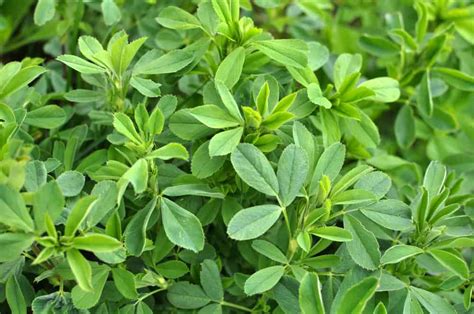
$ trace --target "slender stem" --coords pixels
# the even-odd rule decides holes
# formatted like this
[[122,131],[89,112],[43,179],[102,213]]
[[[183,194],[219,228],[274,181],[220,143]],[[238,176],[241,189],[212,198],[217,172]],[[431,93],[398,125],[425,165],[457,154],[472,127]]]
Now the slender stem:
[[237,309],[247,312],[252,312],[252,309],[242,306],[232,303],[225,301],[221,301],[220,305],[230,307]]
[[162,288],[155,290],[148,293],[137,299],[138,300],[134,303],[137,304],[150,296],[156,293],[166,290],[165,288]]
[[290,239],[291,241],[292,235],[291,228],[288,215],[286,209],[286,207],[283,207],[283,214],[284,218],[288,231]]

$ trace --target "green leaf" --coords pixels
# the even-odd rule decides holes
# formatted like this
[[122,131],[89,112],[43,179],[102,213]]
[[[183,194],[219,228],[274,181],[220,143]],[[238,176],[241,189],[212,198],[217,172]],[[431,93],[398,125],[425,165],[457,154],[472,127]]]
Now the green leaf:
[[324,314],[325,312],[322,295],[321,292],[322,288],[317,274],[309,272],[304,275],[301,281],[299,289],[299,303],[301,310],[302,314]]
[[141,74],[146,75],[174,73],[182,69],[188,65],[194,60],[194,56],[189,52],[182,50],[174,50],[176,51],[171,51],[163,55],[158,58],[155,58],[141,62],[140,63],[141,59],[137,62],[133,70],[133,74],[137,75]]
[[364,190],[355,189],[351,189],[340,193],[332,197],[331,200],[334,205],[345,205],[363,203],[376,200],[376,197],[372,192]]
[[71,292],[71,295],[74,306],[79,309],[88,309],[94,307],[98,303],[107,280],[108,275],[110,270],[107,266],[102,265],[97,268],[95,268],[92,277],[92,283],[93,291],[84,291],[78,286],[74,287]]
[[10,233],[7,232],[0,234],[0,246],[3,250],[0,250],[0,263],[11,261],[16,259],[20,256],[22,252],[26,250],[33,244],[34,238],[33,234],[17,233]]
[[373,170],[373,168],[369,166],[365,165],[360,165],[348,171],[343,177],[342,177],[338,180],[337,181],[331,189],[331,195],[336,195],[344,191],[358,181],[360,178],[369,173]]
[[309,168],[307,155],[303,149],[293,144],[286,147],[279,158],[277,174],[279,189],[279,195],[282,202],[286,207],[293,202],[306,180]]
[[245,60],[245,50],[243,47],[239,47],[234,50],[222,61],[217,70],[215,76],[215,80],[221,81],[230,89],[238,82],[242,72],[243,67]]
[[211,157],[220,156],[224,156],[229,154],[234,151],[239,144],[243,133],[243,127],[239,127],[229,130],[218,133],[212,137],[209,143],[209,156]]
[[33,222],[25,205],[24,201],[19,192],[4,184],[0,184],[0,217],[2,224],[23,230],[28,232],[32,232],[34,230],[34,226]]
[[200,281],[204,291],[209,298],[215,301],[221,301],[224,296],[224,292],[220,276],[220,273],[217,264],[213,260],[205,259],[201,264]]
[[157,158],[163,160],[167,160],[175,158],[184,160],[188,160],[189,156],[189,155],[186,149],[182,144],[176,143],[169,143],[153,151],[145,157],[147,158],[145,159],[153,159]]
[[350,288],[343,294],[341,299],[339,303],[334,306],[336,307],[335,312],[337,314],[344,314],[349,313],[358,314],[362,314],[368,302],[374,294],[378,284],[377,278],[373,277],[368,277],[357,283]]
[[123,174],[118,183],[119,189],[119,202],[121,198],[125,189],[130,182],[134,189],[135,193],[139,194],[145,192],[148,186],[148,162],[144,159],[139,159]]
[[92,280],[92,272],[91,267],[88,261],[84,257],[77,249],[71,248],[66,253],[67,260],[70,267],[78,285],[82,290],[87,291],[93,291]]
[[38,66],[32,66],[24,67],[20,69],[19,63],[9,63],[14,65],[9,67],[6,65],[2,69],[14,70],[10,73],[5,73],[1,70],[0,74],[5,75],[6,79],[0,80],[0,98],[4,98],[12,94],[22,88],[26,86],[46,71],[46,69],[42,67]]
[[167,236],[170,241],[177,245],[195,252],[201,251],[204,247],[204,233],[200,222],[198,218],[190,212],[170,200],[163,198],[161,204],[163,225]]
[[63,63],[77,71],[84,74],[98,74],[105,73],[106,69],[95,64],[73,55],[71,55],[65,54],[67,55],[62,55],[58,57],[57,56],[57,60]]
[[401,244],[400,245],[396,245],[389,248],[383,255],[380,261],[383,264],[395,264],[400,262],[408,258],[424,253],[423,249],[413,246]]
[[191,163],[191,171],[194,176],[200,179],[206,178],[212,175],[218,171],[223,165],[226,159],[224,156],[209,156],[209,141],[204,143],[194,152]]
[[310,83],[307,87],[307,93],[308,97],[311,102],[327,109],[329,109],[332,107],[332,103],[325,97],[324,96],[322,91],[318,83]]
[[133,217],[128,224],[124,232],[125,245],[127,249],[132,255],[136,256],[140,256],[145,249],[146,241],[146,232],[150,218],[156,206],[157,198],[154,198],[148,202],[144,208],[140,209]]
[[321,238],[339,242],[345,242],[352,241],[352,236],[351,232],[348,231],[342,228],[341,228],[334,226],[323,226],[325,227],[321,227],[311,228],[309,232]]
[[174,306],[178,308],[185,309],[195,309],[200,308],[206,305],[211,301],[209,298],[199,286],[185,281],[181,281],[174,284],[169,288],[167,296],[169,302]]
[[279,192],[278,180],[271,165],[263,153],[254,146],[250,144],[239,144],[235,150],[231,153],[231,161],[235,170],[241,179],[250,186],[263,193],[272,196],[277,196]]
[[160,88],[161,84],[159,83],[154,82],[153,80],[141,78],[136,76],[133,76],[130,81],[130,85],[140,92],[143,95],[150,98],[159,97],[161,94]]
[[362,49],[378,57],[389,57],[398,55],[400,52],[400,47],[391,41],[383,37],[367,35],[360,36],[359,43]]
[[134,275],[130,272],[125,269],[121,268],[112,268],[112,275],[115,286],[122,296],[127,299],[134,300],[138,297],[138,293],[137,293]]
[[379,102],[385,102],[383,103],[393,102],[399,99],[400,95],[400,90],[398,81],[388,77],[379,77],[377,78],[368,80],[359,85],[359,87],[364,87],[371,90],[376,94],[373,96],[369,96],[368,99]]
[[219,107],[215,105],[204,105],[197,107],[193,108],[190,112],[192,115],[194,117],[202,123],[211,128],[219,129],[238,126],[240,123],[240,121],[232,116],[228,113]]
[[12,314],[27,314],[27,306],[25,298],[21,288],[20,284],[16,275],[11,275],[7,281],[5,287],[5,292],[6,300],[10,309]]
[[153,111],[145,125],[145,128],[148,132],[151,137],[162,133],[164,126],[165,118],[160,108],[157,105]]
[[63,109],[56,105],[47,105],[28,112],[25,118],[24,123],[37,127],[42,128],[49,129],[53,129],[61,126],[66,120],[66,114]]
[[186,264],[181,261],[174,260],[176,261],[169,261],[156,265],[155,268],[161,275],[167,278],[174,279],[179,278],[183,276],[187,273],[189,272],[189,270]]
[[114,251],[122,247],[122,243],[116,239],[110,236],[104,234],[94,233],[90,233],[77,237],[75,237],[72,242],[73,247],[79,250],[84,250],[94,252],[109,252]]
[[128,138],[129,140],[137,144],[141,144],[142,140],[135,127],[132,121],[128,116],[123,113],[118,112],[120,113],[115,113],[114,116],[113,125],[116,131],[121,134]]
[[204,184],[179,184],[177,185],[168,187],[163,190],[161,194],[168,196],[175,196],[173,197],[180,196],[191,195],[223,199],[224,195],[217,189],[211,189],[208,185]]
[[34,20],[35,24],[40,26],[51,20],[54,17],[55,13],[55,9],[56,1],[54,0],[39,0],[36,5],[34,12]]
[[311,194],[314,194],[318,187],[321,179],[324,174],[332,181],[336,178],[340,171],[342,167],[344,161],[345,155],[345,146],[340,143],[334,143],[325,149],[318,161],[315,169],[313,173],[311,181],[310,190]]
[[404,105],[399,111],[396,117],[395,124],[395,135],[397,142],[399,146],[405,149],[409,148],[415,140],[416,135],[415,132],[415,120],[413,111],[409,105]]
[[257,238],[263,234],[269,229],[271,228],[281,215],[282,210],[279,206],[273,205],[260,205],[241,210],[233,216],[228,225],[227,232],[230,238],[241,241]]
[[413,225],[411,218],[411,212],[410,207],[401,201],[392,199],[382,200],[366,207],[362,208],[361,211],[368,218],[382,226],[391,230],[397,230],[401,231],[406,230],[412,227]]
[[81,224],[86,218],[93,206],[95,201],[96,201],[97,197],[92,195],[90,195],[82,198],[77,201],[68,216],[65,226],[65,236],[73,236],[78,229],[79,229]]
[[244,290],[247,295],[251,295],[260,294],[273,288],[280,280],[283,275],[284,275],[285,269],[283,266],[272,266],[260,270],[253,274],[245,281]]
[[448,84],[460,90],[470,92],[474,92],[474,76],[465,73],[455,69],[449,68],[437,67],[432,68],[432,73],[438,77],[439,77]]
[[253,45],[259,50],[267,56],[277,62],[285,66],[289,66],[294,67],[299,69],[303,69],[308,63],[307,55],[308,51],[308,47],[304,41],[295,39],[275,39],[271,40],[265,40],[254,42]]
[[119,22],[121,18],[121,14],[120,10],[114,0],[103,0],[101,4],[101,8],[103,15],[104,20],[106,25],[110,26]]
[[237,104],[232,94],[229,89],[224,82],[217,80],[215,82],[215,86],[223,104],[231,116],[235,118],[238,121],[242,123],[244,121],[238,105]]
[[431,116],[433,112],[434,105],[433,103],[432,94],[430,86],[431,85],[430,78],[430,72],[426,71],[418,87],[416,100],[417,102],[417,107],[420,113],[427,116]]
[[199,28],[201,28],[201,25],[199,21],[195,16],[180,8],[175,6],[168,6],[161,10],[159,15],[156,19],[158,23],[165,27],[172,29],[185,30]]
[[437,161],[431,161],[425,172],[423,183],[423,186],[426,190],[430,199],[438,195],[441,191],[444,185],[446,178],[447,174],[446,167]]
[[85,183],[85,179],[84,175],[77,171],[65,171],[58,177],[56,181],[63,195],[67,197],[71,197],[76,196],[81,192],[83,188]]
[[443,298],[431,292],[412,286],[411,285],[410,291],[415,297],[423,306],[423,307],[427,309],[430,314],[436,314],[440,313],[447,314],[453,314],[457,313],[455,309]]
[[464,280],[469,280],[469,269],[464,259],[457,255],[446,250],[436,249],[431,249],[427,252],[432,256],[442,265],[447,269],[459,277]]
[[275,261],[283,264],[287,264],[288,262],[286,256],[282,253],[280,249],[272,243],[265,240],[254,240],[251,245],[254,250],[268,258]]
[[350,76],[351,74],[359,72],[361,68],[362,64],[362,58],[360,54],[351,55],[346,53],[340,55],[337,59],[334,65],[333,75],[334,77],[334,82],[337,89],[339,89],[346,77]]
[[64,96],[68,101],[79,103],[87,103],[100,101],[105,96],[102,92],[90,90],[82,89],[75,89],[77,90],[72,90],[66,93]]
[[380,263],[380,255],[379,245],[373,233],[369,231],[355,218],[345,214],[344,219],[344,229],[348,230],[352,234],[353,240],[345,244],[351,257],[356,264],[366,269],[373,270],[377,269],[377,268]]

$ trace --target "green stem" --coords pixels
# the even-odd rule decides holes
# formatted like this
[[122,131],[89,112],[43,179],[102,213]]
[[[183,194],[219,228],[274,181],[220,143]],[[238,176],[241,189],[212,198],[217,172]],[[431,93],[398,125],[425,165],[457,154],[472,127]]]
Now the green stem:
[[224,301],[221,301],[220,305],[230,307],[237,309],[247,312],[252,312],[252,309],[242,306],[232,303]]
[[137,304],[142,301],[154,294],[162,291],[166,290],[165,288],[161,288],[156,290],[155,290],[148,293],[137,299],[138,300],[134,303]]

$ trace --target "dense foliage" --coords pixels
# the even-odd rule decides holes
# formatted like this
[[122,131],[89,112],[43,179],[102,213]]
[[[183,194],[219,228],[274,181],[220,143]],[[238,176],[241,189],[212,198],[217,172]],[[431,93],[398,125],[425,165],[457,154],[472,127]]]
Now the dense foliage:
[[52,0],[0,0],[0,312],[5,313],[164,313],[175,312],[222,313],[443,313],[471,313],[473,271],[474,161],[474,3],[469,0],[344,0],[201,0],[183,1],[127,0],[78,1]]

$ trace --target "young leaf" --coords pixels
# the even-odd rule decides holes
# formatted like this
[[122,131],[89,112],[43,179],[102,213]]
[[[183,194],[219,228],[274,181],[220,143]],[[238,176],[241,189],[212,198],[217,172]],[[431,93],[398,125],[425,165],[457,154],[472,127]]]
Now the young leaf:
[[393,264],[398,263],[408,258],[424,253],[423,249],[413,246],[401,244],[397,245],[391,247],[385,252],[381,258],[380,262],[383,264]]
[[204,291],[209,298],[215,301],[222,301],[224,294],[223,287],[221,282],[220,273],[216,263],[212,260],[206,259],[201,264],[200,281]]
[[12,313],[17,314],[27,314],[27,306],[25,298],[22,292],[22,289],[16,275],[12,275],[7,279],[5,287],[5,292],[6,300],[9,306]]
[[239,47],[234,50],[222,61],[217,70],[215,76],[215,80],[222,81],[230,90],[238,82],[241,75],[243,66],[245,61],[245,50],[243,47]]
[[198,285],[192,284],[186,281],[182,281],[172,285],[168,291],[167,298],[170,303],[174,306],[178,308],[185,309],[195,309],[200,308],[208,304],[211,300]]
[[299,303],[301,310],[302,314],[325,314],[325,310],[322,296],[321,292],[322,288],[317,274],[309,272],[304,275],[301,281],[299,289]]
[[196,150],[192,158],[191,167],[191,171],[193,175],[200,179],[209,177],[221,168],[225,161],[225,157],[221,156],[215,156],[211,157],[209,154],[209,142],[205,142]]
[[352,235],[353,240],[346,243],[346,245],[350,255],[356,264],[366,269],[373,270],[377,269],[380,262],[380,254],[379,245],[373,233],[369,231],[355,218],[349,215],[344,215],[344,229],[348,230]]
[[79,251],[79,250],[72,248],[67,251],[66,255],[68,263],[80,288],[85,291],[93,291],[92,280],[92,272],[91,267],[89,263]]
[[352,241],[352,236],[351,232],[335,226],[326,226],[324,227],[320,227],[312,228],[310,229],[310,233],[315,235],[321,238],[339,242],[345,242]]
[[195,16],[180,8],[175,6],[169,6],[164,8],[156,19],[158,23],[165,27],[172,29],[178,29],[183,30],[199,28],[202,26],[199,21]]
[[270,58],[282,64],[282,65],[294,67],[298,69],[302,69],[306,66],[308,62],[307,58],[308,48],[305,42],[300,40],[290,39],[276,39],[272,40],[265,40],[254,42],[253,45],[259,50]]
[[136,213],[128,224],[124,232],[125,244],[126,248],[132,255],[136,256],[140,256],[145,249],[146,241],[146,232],[150,218],[156,206],[157,200],[158,199],[154,198],[148,202],[146,206]]
[[30,216],[26,207],[24,201],[19,192],[4,184],[0,184],[0,217],[3,224],[29,232],[31,232],[34,230],[34,226],[33,221]]
[[271,228],[281,215],[282,210],[279,206],[273,205],[260,205],[241,210],[233,216],[228,225],[227,232],[230,238],[241,241],[257,238],[263,234],[269,229]]
[[201,224],[198,218],[190,212],[170,200],[163,198],[161,204],[163,225],[167,236],[170,241],[177,245],[195,252],[201,251],[204,247],[204,235]]
[[73,55],[69,55],[68,54],[57,57],[57,60],[67,65],[77,71],[84,74],[98,74],[105,73],[106,69],[95,64]]
[[274,266],[262,269],[251,275],[245,282],[244,291],[248,295],[260,294],[273,288],[279,281],[285,272],[285,268],[282,266]]
[[279,189],[279,195],[283,205],[287,206],[292,203],[302,187],[306,179],[309,168],[307,156],[303,149],[293,144],[291,144],[285,148],[281,155],[279,160],[277,174]]
[[73,236],[80,226],[83,221],[85,220],[97,198],[96,196],[91,195],[84,197],[77,201],[71,211],[66,221],[65,228],[65,236]]
[[282,253],[280,249],[275,246],[274,244],[265,240],[254,240],[252,243],[252,247],[254,250],[268,258],[280,263],[284,264],[288,263],[286,256]]
[[189,270],[187,266],[184,262],[178,261],[166,261],[168,262],[161,263],[155,266],[155,269],[162,275],[167,278],[176,279],[181,277],[187,273],[189,272]]
[[121,17],[121,12],[114,0],[103,0],[101,4],[101,8],[103,15],[105,23],[108,26],[115,24],[120,21]]
[[220,156],[224,156],[229,154],[234,151],[234,150],[240,142],[243,132],[243,127],[240,127],[218,133],[212,137],[209,143],[209,156],[211,157]]
[[442,265],[447,269],[456,275],[464,280],[468,280],[469,276],[469,270],[467,265],[464,259],[448,251],[439,249],[430,249],[428,252]]
[[37,25],[41,26],[52,19],[54,17],[55,13],[55,9],[56,1],[54,0],[39,0],[36,5],[34,12],[34,23]]
[[417,107],[420,112],[421,113],[427,116],[432,116],[434,106],[432,96],[430,78],[430,74],[428,70],[424,75],[418,87],[417,96]]
[[122,243],[116,239],[110,236],[103,234],[94,233],[90,233],[82,236],[76,237],[73,239],[72,244],[73,247],[79,250],[85,250],[93,252],[109,252],[114,251],[122,247]]
[[277,178],[273,169],[263,153],[259,151],[256,147],[250,144],[239,144],[235,150],[231,153],[231,161],[235,170],[241,179],[250,186],[259,191],[268,195],[273,196],[278,195],[279,190],[279,186]]
[[48,129],[52,129],[56,128],[60,126],[65,122],[66,118],[66,114],[63,109],[56,105],[47,105],[28,112],[25,118],[24,123],[37,127],[42,128]]
[[204,105],[191,109],[190,113],[198,120],[202,123],[211,128],[219,129],[238,126],[240,122],[228,113],[219,107],[215,105]]
[[225,84],[225,83],[219,80],[215,80],[215,86],[223,104],[231,116],[233,116],[238,121],[243,122],[243,118],[240,111],[239,107],[236,102],[232,94],[229,89]]
[[26,250],[33,244],[34,238],[33,234],[15,233],[2,233],[0,236],[0,246],[2,249],[0,252],[0,263],[11,261],[16,259],[20,256],[22,252]]
[[153,151],[145,157],[147,158],[145,159],[153,159],[157,158],[163,160],[167,160],[175,158],[179,159],[186,160],[190,157],[186,149],[182,144],[176,143],[169,143]]
[[74,306],[79,309],[87,309],[91,308],[97,304],[102,294],[110,269],[106,266],[102,265],[100,268],[96,268],[92,276],[92,281],[93,291],[88,292],[84,291],[78,286],[74,287],[71,292],[71,295]]
[[125,269],[119,268],[112,268],[112,275],[115,286],[122,296],[126,298],[131,300],[135,300],[138,296],[138,294],[136,290],[136,286],[134,277],[133,273],[130,272]]
[[423,306],[423,307],[427,309],[429,313],[433,314],[438,313],[454,314],[457,313],[456,311],[444,298],[433,293],[413,286],[410,286],[410,291],[415,297]]

